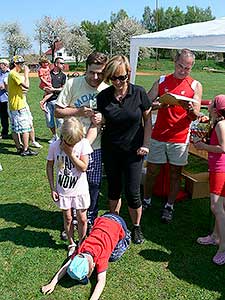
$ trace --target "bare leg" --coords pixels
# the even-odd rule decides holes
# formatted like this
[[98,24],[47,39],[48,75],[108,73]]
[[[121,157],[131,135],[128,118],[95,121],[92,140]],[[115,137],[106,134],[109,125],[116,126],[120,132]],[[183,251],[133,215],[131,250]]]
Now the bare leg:
[[135,209],[128,207],[129,212],[133,226],[134,224],[136,225],[140,225],[141,218],[142,214],[142,207],[140,207],[136,209]]
[[153,164],[148,162],[147,165],[147,170],[145,178],[144,189],[144,198],[146,199],[151,197],[152,195],[153,188],[155,181],[156,178],[160,171],[162,164]]
[[110,212],[120,215],[119,214],[121,206],[121,198],[117,200],[113,200],[109,199],[109,206]]
[[21,143],[19,137],[19,135],[17,133],[13,132],[12,131],[12,136],[15,143],[17,149],[20,149]]
[[168,197],[168,203],[172,205],[174,204],[177,196],[180,189],[181,176],[182,168],[184,167],[180,166],[170,165],[170,191]]
[[32,125],[32,129],[29,134],[29,138],[32,143],[35,142],[35,133],[34,128]]
[[74,228],[72,221],[73,221],[72,213],[72,209],[67,209],[69,210],[63,210],[64,226],[68,239],[70,244],[73,244],[74,242],[73,238]]
[[24,132],[22,135],[23,144],[24,148],[24,152],[25,151],[28,149],[29,145],[29,132]]
[[87,210],[85,209],[78,209],[80,210],[76,210],[76,215],[78,223],[78,225],[77,223],[78,229],[79,243],[81,243],[85,237],[86,236],[87,228]]
[[219,247],[218,252],[224,252],[225,250],[225,211],[224,209],[225,197],[213,194],[210,194],[211,200],[211,207],[212,211],[215,216],[215,226],[218,231],[219,243]]

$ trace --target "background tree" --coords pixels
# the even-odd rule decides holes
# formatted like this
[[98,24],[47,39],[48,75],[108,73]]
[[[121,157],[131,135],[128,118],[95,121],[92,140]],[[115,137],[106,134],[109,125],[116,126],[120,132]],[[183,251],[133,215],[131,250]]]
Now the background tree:
[[212,16],[212,12],[210,7],[206,8],[207,9],[200,8],[196,6],[187,6],[187,11],[185,15],[185,24],[200,22],[201,22],[212,20],[216,18]]
[[67,33],[64,45],[66,49],[69,54],[75,57],[75,62],[77,67],[79,63],[79,62],[85,59],[91,53],[92,49],[92,47],[88,39],[84,30],[77,26],[73,26],[73,28]]
[[[122,19],[116,23],[112,29],[110,37],[108,37],[112,39],[112,44],[113,46],[112,51],[112,55],[119,54],[123,54],[129,57],[130,45],[130,40],[131,36],[143,34],[148,32],[140,23],[133,19],[129,18],[125,17],[127,18]],[[142,58],[148,56],[149,56],[149,49],[145,48],[141,48],[140,51],[140,55],[138,55]]]
[[120,9],[117,13],[112,12],[110,17],[110,21],[111,25],[114,25],[120,21],[124,19],[129,18],[128,14],[127,13],[124,9]]
[[60,17],[54,19],[49,16],[45,16],[43,19],[39,20],[36,24],[36,34],[35,38],[42,44],[42,43],[46,44],[50,49],[51,47],[52,55],[52,63],[54,60],[55,46],[56,42],[61,41],[62,41],[63,44],[66,38],[66,35],[68,31],[68,27],[66,22],[64,18]]
[[4,24],[0,26],[0,31],[2,32],[3,36],[4,49],[6,50],[10,57],[11,57],[17,54],[23,54],[24,50],[29,50],[31,47],[31,43],[28,37],[23,34],[21,30],[21,28],[19,24],[15,22],[16,23],[10,23]]
[[109,30],[110,30],[110,24],[107,23],[107,21],[99,22],[93,22],[93,23],[89,21],[82,21],[81,23],[81,27],[86,33],[86,35],[89,40],[89,41],[95,50],[101,52],[105,53],[109,53],[109,42],[107,38]]

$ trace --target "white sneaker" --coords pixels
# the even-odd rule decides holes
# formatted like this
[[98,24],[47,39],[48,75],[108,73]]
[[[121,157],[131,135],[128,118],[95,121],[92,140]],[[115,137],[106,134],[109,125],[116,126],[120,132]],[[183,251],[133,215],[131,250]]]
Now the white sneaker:
[[36,148],[40,148],[44,147],[37,142],[37,141],[34,141],[34,143],[33,141],[31,145]]
[[59,137],[57,135],[53,135],[53,137],[47,142],[50,144],[56,141],[56,139],[57,141]]

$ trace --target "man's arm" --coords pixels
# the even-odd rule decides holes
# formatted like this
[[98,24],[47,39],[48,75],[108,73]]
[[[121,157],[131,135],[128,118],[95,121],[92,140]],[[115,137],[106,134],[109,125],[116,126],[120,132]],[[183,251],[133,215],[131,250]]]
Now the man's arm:
[[160,107],[161,103],[160,104],[158,100],[157,102],[158,95],[159,91],[158,93],[159,87],[159,81],[157,81],[159,80],[155,81],[152,87],[147,94],[149,98],[152,102],[152,110],[156,110],[157,109]]
[[199,115],[200,110],[201,106],[202,92],[202,86],[200,82],[197,82],[196,85],[194,93],[193,99],[197,100],[197,103],[190,103],[183,101],[181,101],[184,106],[183,107],[187,110],[188,114],[188,118],[192,120],[196,120]]
[[54,291],[55,287],[59,281],[66,273],[68,267],[71,261],[71,259],[69,259],[69,261],[64,264],[55,275],[49,284],[42,286],[41,290],[43,294],[50,294]]
[[30,71],[28,67],[28,66],[25,65],[24,68],[24,80],[21,84],[22,87],[28,90],[29,88],[29,71]]
[[74,107],[70,107],[70,106],[64,108],[59,106],[56,103],[55,110],[55,117],[57,118],[61,118],[73,116],[77,116],[82,117],[80,116],[87,117],[91,117],[94,113],[94,112],[91,108],[85,107],[78,108]]
[[106,271],[103,272],[98,274],[97,277],[97,283],[95,287],[92,295],[91,296],[90,300],[98,300],[100,296],[101,295],[106,283]]

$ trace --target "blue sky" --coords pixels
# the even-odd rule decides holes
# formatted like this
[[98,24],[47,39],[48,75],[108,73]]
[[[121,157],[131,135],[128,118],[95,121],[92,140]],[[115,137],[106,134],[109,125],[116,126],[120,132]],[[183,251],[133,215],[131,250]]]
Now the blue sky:
[[[61,1],[53,0],[11,0],[7,1],[1,1],[1,16],[0,23],[11,22],[17,21],[21,26],[24,33],[29,34],[33,39],[34,31],[34,24],[44,16],[47,15],[54,18],[60,16],[65,18],[68,23],[73,23],[80,24],[81,20],[100,21],[106,20],[109,21],[111,12],[117,12],[121,9],[124,9],[130,17],[135,17],[140,20],[142,16],[145,6],[150,6],[151,9],[154,9],[156,4],[156,0],[112,0],[114,1],[106,0],[82,0],[84,1],[68,0]],[[217,18],[225,16],[225,9],[224,0],[186,0],[182,1],[176,0],[158,0],[159,7],[167,8],[169,6],[173,7],[178,6],[184,11],[186,11],[186,6],[190,6],[194,5],[203,8],[211,7],[213,15],[217,17]]]

